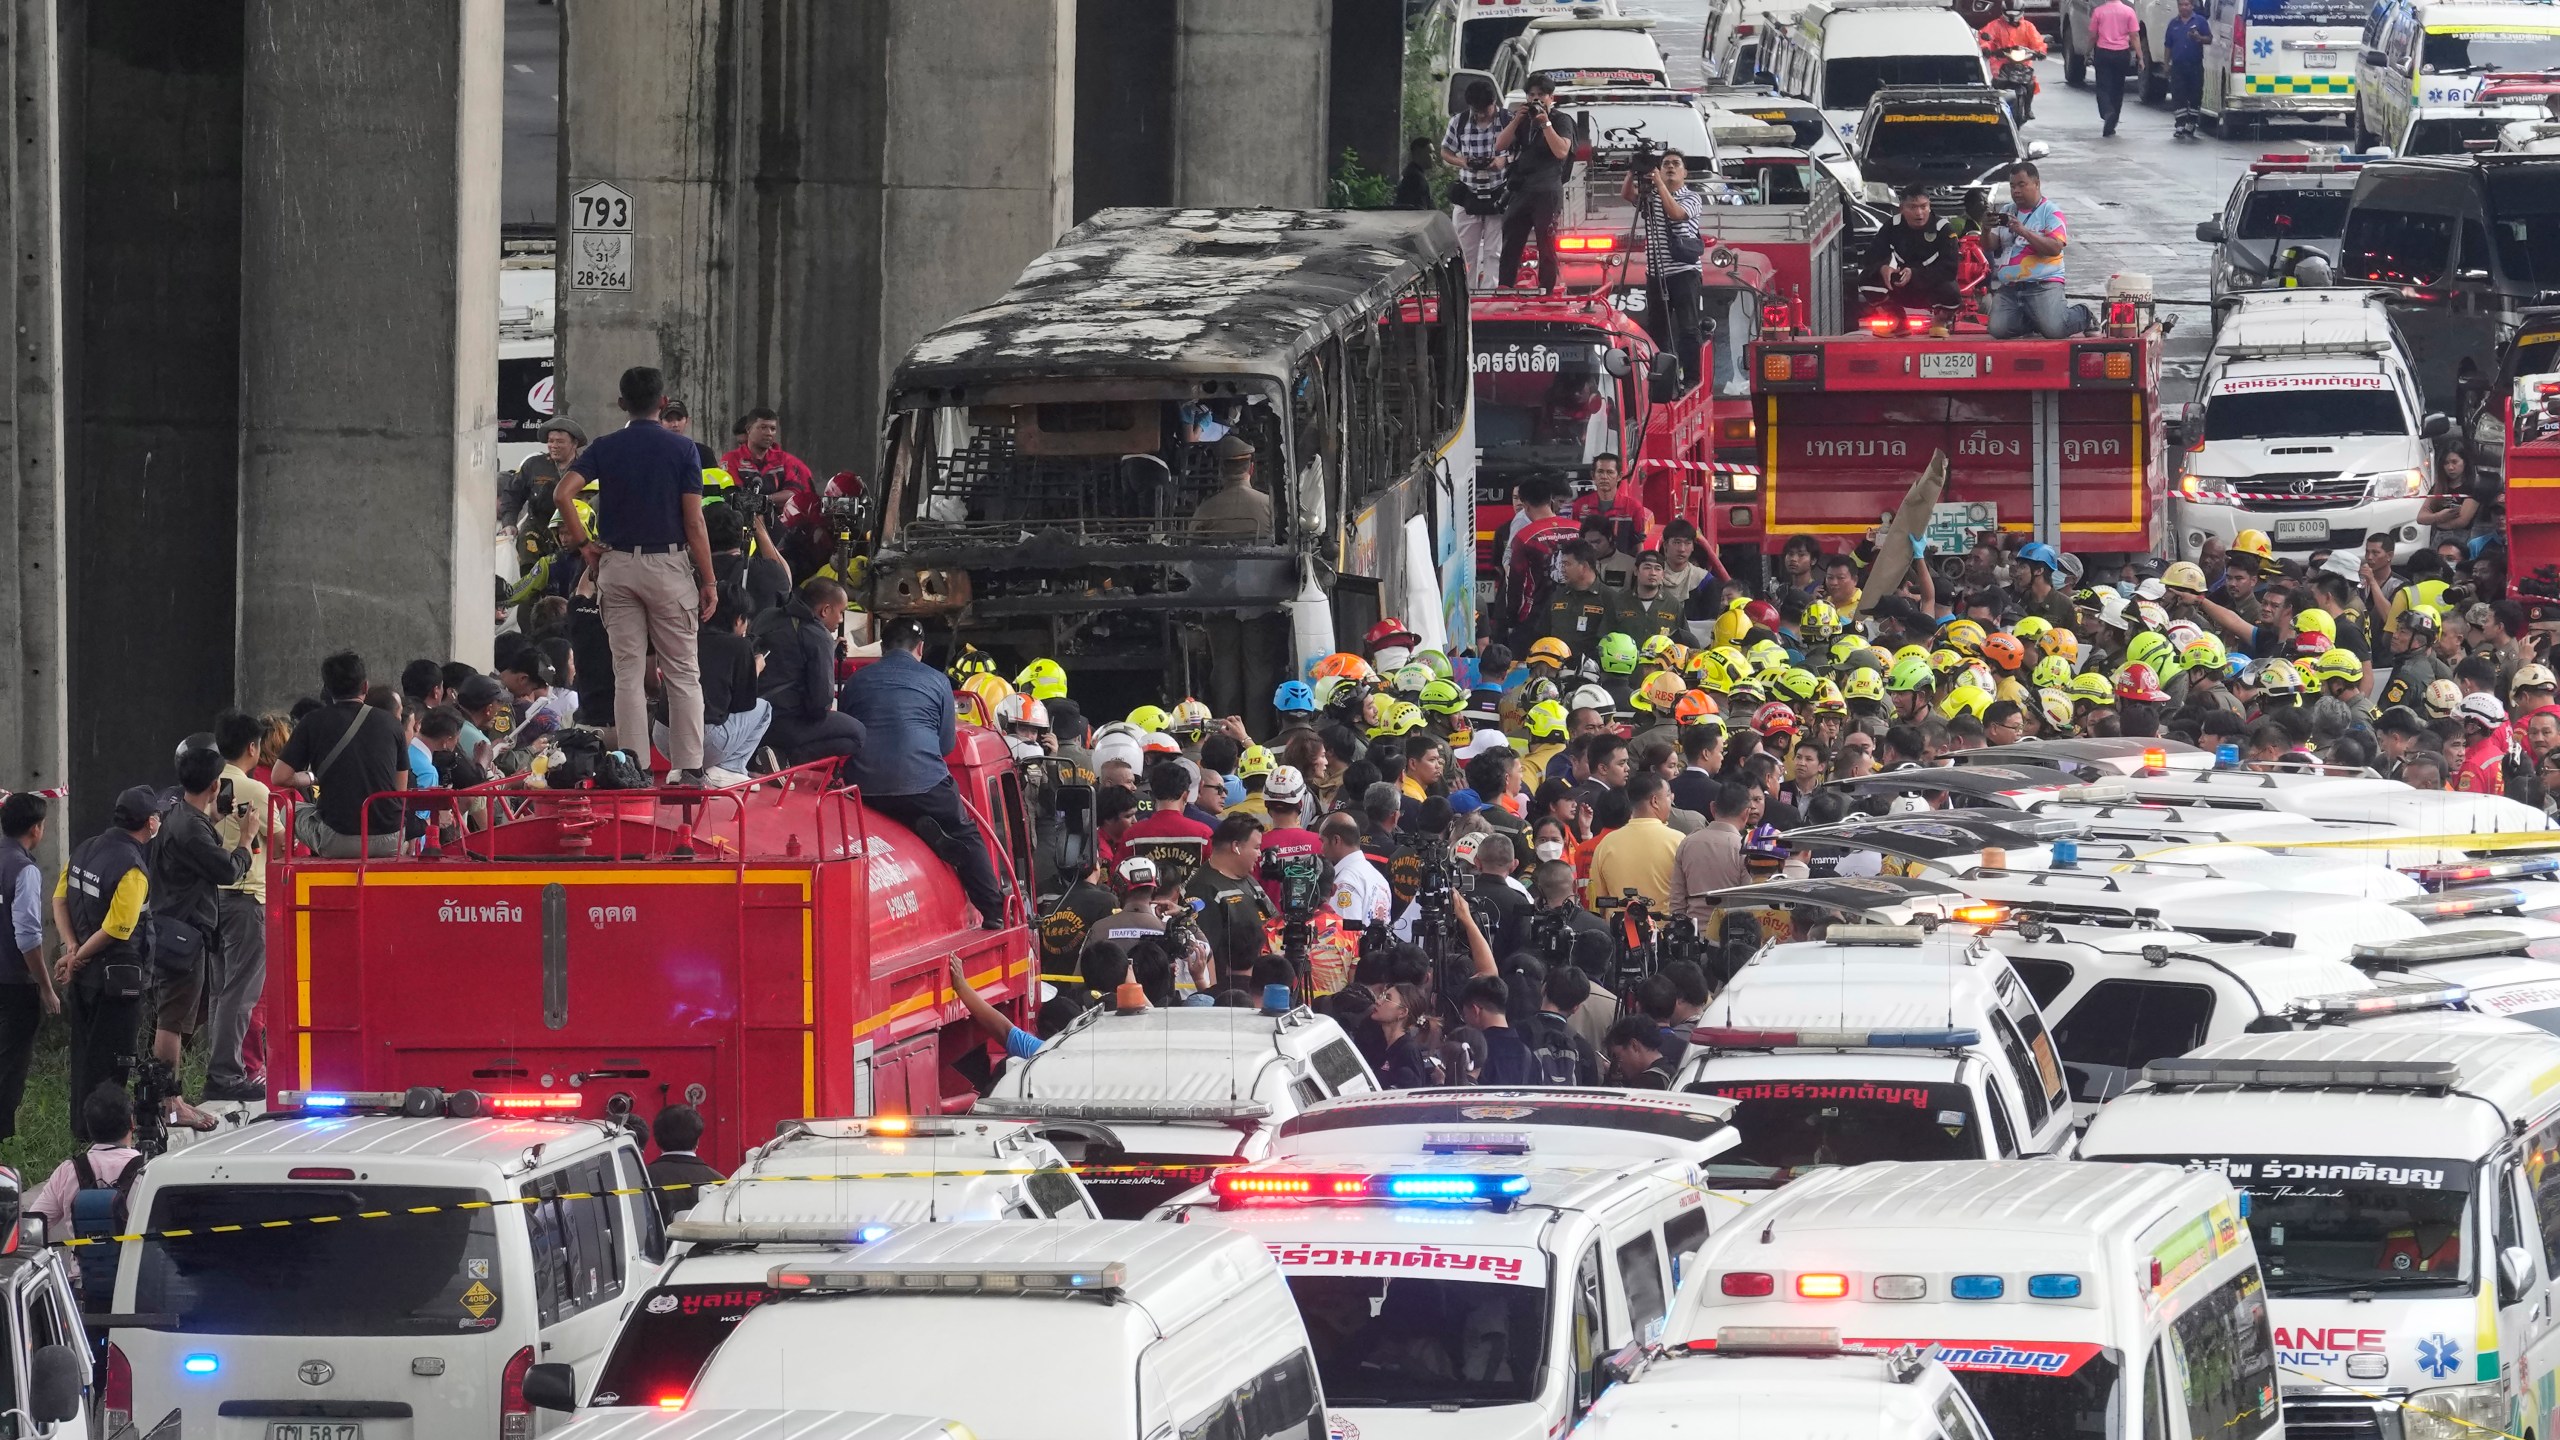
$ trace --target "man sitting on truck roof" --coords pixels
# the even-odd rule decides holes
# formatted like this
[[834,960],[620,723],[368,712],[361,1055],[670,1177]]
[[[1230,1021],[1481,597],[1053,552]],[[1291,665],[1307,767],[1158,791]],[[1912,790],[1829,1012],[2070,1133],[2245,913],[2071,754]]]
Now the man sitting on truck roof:
[[986,840],[960,800],[947,758],[956,740],[956,704],[948,678],[922,663],[923,626],[912,618],[898,617],[884,626],[881,660],[854,673],[839,690],[839,708],[862,724],[866,740],[847,763],[868,807],[908,826],[954,869],[987,930],[1004,928],[1006,891],[991,862]]

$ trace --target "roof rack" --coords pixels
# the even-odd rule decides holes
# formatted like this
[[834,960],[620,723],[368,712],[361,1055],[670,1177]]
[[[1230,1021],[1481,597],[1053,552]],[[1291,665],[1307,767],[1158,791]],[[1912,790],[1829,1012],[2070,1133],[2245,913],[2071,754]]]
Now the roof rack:
[[2460,1079],[2460,1067],[2451,1061],[2417,1061],[2365,1063],[2292,1059],[2212,1059],[2186,1057],[2151,1061],[2142,1068],[2141,1080],[2159,1086],[2233,1085],[2248,1088],[2295,1090],[2328,1089],[2390,1090],[2440,1094],[2451,1091]]
[[1915,925],[1860,924],[1833,924],[1824,931],[1823,943],[1835,945],[1861,945],[1895,947],[1917,947],[1925,941],[1929,933],[1926,927]]
[[2058,870],[2024,871],[1995,866],[1978,866],[1967,872],[1966,878],[2001,878],[2021,881],[2038,888],[2053,884],[2079,881],[2091,883],[2109,893],[2121,893],[2123,886],[2113,875],[2083,870]]
[[[2335,342],[2290,342],[2237,345],[2221,352],[2221,358],[2228,360],[2251,360],[2317,357],[2345,354],[2376,355],[2389,353],[2393,342],[2387,338],[2343,339]],[[2343,774],[2364,774],[2364,767],[2337,767]],[[2201,773],[2253,773],[2241,771],[2200,772]],[[2287,295],[2300,292],[2273,292]],[[2380,292],[2366,292],[2378,296]]]

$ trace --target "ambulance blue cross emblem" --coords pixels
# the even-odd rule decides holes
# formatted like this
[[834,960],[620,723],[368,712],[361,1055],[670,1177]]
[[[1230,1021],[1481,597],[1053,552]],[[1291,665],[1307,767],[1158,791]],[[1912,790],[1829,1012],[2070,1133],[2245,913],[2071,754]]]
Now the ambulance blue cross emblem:
[[2441,1379],[2451,1374],[2457,1366],[2460,1358],[2460,1344],[2439,1332],[2418,1343],[2418,1360],[2420,1365],[2430,1376]]

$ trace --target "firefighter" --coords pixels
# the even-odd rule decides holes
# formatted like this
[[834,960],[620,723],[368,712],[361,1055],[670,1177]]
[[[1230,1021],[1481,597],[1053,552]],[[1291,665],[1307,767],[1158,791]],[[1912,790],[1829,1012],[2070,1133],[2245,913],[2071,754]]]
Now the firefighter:
[[1957,279],[1958,240],[1949,223],[1935,218],[1926,188],[1914,185],[1902,188],[1897,218],[1878,229],[1861,261],[1861,297],[1878,312],[1889,316],[1896,330],[1901,329],[1907,308],[1924,307],[1931,313],[1930,335],[1943,338],[1948,332],[1948,322],[1960,301]]

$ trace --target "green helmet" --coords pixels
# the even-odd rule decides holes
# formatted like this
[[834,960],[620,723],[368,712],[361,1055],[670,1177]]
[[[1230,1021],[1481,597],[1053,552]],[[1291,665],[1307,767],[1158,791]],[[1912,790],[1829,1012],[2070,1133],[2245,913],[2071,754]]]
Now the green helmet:
[[2115,703],[2114,688],[2106,675],[2093,671],[2073,676],[2065,688],[2078,703],[2111,706]]
[[1418,703],[1427,714],[1450,716],[1459,714],[1464,708],[1465,697],[1452,680],[1434,679],[1422,688]]
[[2124,653],[2124,664],[2140,663],[2152,667],[2155,672],[2165,673],[2175,668],[2176,660],[2175,648],[2165,635],[2144,630],[2132,636]]
[[1531,737],[1550,738],[1562,737],[1568,728],[1569,717],[1561,702],[1551,699],[1541,701],[1531,706],[1526,715],[1526,725]]
[[1423,665],[1437,678],[1444,680],[1454,680],[1454,670],[1446,653],[1438,649],[1423,649],[1414,654],[1410,663]]
[[1632,674],[1642,659],[1639,648],[1632,636],[1622,632],[1612,632],[1602,637],[1598,649],[1598,657],[1602,670],[1612,674]]
[[2037,688],[2061,690],[2067,687],[2073,675],[2073,666],[2067,658],[2058,654],[2044,656],[2038,661],[2031,673],[2032,682]]
[[1810,703],[1819,693],[1821,680],[1810,671],[1800,667],[1790,667],[1779,672],[1772,678],[1772,688],[1776,697],[1798,703]]
[[1903,693],[1929,690],[1936,682],[1936,672],[1925,658],[1908,657],[1896,662],[1887,676],[1886,687],[1890,693]]
[[1785,647],[1774,640],[1763,640],[1750,646],[1745,653],[1759,671],[1771,671],[1784,669],[1792,662]]

